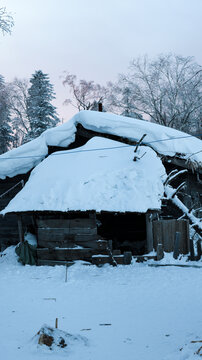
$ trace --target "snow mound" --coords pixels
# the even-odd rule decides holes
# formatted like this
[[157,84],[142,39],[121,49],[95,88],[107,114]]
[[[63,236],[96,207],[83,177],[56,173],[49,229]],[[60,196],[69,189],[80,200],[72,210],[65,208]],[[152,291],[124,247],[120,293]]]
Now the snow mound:
[[73,335],[66,332],[65,331],[54,328],[47,325],[43,325],[41,328],[33,338],[33,342],[38,344],[38,348],[42,346],[50,347],[48,348],[51,350],[58,350],[58,348],[63,349],[68,348],[72,346],[76,343],[81,343],[79,344],[87,345],[87,339],[84,337],[80,335]]
[[12,177],[18,174],[26,173],[43,160],[48,153],[48,145],[61,146],[65,147],[74,142],[77,124],[81,124],[84,128],[95,131],[100,133],[111,134],[127,138],[136,141],[140,139],[143,134],[147,134],[144,140],[144,144],[149,146],[155,150],[158,154],[167,155],[171,157],[177,156],[202,167],[202,141],[183,132],[147,121],[137,119],[133,119],[108,113],[103,113],[92,111],[81,111],[70,120],[63,124],[54,128],[46,130],[41,136],[27,143],[0,156],[0,178],[3,179],[7,176]]
[[161,209],[161,200],[164,190],[163,181],[165,177],[165,170],[161,161],[150,147],[141,146],[136,153],[137,160],[133,162],[135,146],[123,146],[123,144],[106,138],[94,137],[83,146],[72,151],[71,150],[52,154],[36,167],[32,172],[29,180],[23,188],[1,213],[29,211],[58,211],[95,210],[98,212],[102,210],[123,212],[128,211],[145,213],[148,209]]
[[16,253],[15,252],[15,246],[11,246],[7,248],[2,252],[0,252],[0,265],[11,267],[12,266],[17,267],[21,266],[18,261],[18,257]]

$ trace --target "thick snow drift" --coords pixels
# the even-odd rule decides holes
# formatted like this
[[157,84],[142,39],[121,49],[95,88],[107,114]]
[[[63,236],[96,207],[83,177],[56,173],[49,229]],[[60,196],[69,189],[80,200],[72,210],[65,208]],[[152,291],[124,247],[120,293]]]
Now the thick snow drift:
[[193,160],[192,161],[202,165],[202,141],[185,133],[163,126],[146,121],[137,119],[133,119],[108,113],[103,113],[91,111],[81,111],[70,120],[62,125],[45,131],[40,137],[28,143],[10,151],[0,156],[0,178],[4,179],[7,176],[12,177],[18,174],[26,173],[39,163],[48,154],[48,145],[63,146],[67,146],[75,140],[76,124],[81,124],[84,128],[102,133],[112,134],[128,138],[132,140],[139,140],[143,134],[147,134],[144,140],[144,144],[152,147],[157,153],[165,155],[173,156],[177,153],[180,158]]
[[[83,210],[91,210],[102,211],[100,210],[126,212],[124,211],[145,212],[149,209],[160,209],[164,189],[163,182],[165,171],[161,161],[153,150],[148,147],[143,146],[139,147],[138,151],[134,154],[135,146],[126,146],[123,144],[106,138],[94,137],[86,144],[78,149],[54,153],[38,165],[32,172],[29,180],[25,186],[16,196],[2,212],[4,214],[8,212],[37,211],[51,210],[56,211]],[[139,159],[132,161],[135,154]]]
[[[201,330],[202,324],[201,301],[202,294],[201,279],[202,268],[186,267],[153,267],[135,262],[131,265],[114,267],[106,265],[101,268],[94,266],[85,266],[78,262],[67,270],[67,282],[65,282],[66,271],[64,266],[24,266],[17,262],[17,257],[12,247],[5,250],[0,259],[1,319],[0,333],[1,345],[0,353],[2,360],[104,360],[195,360],[201,359],[200,355],[195,354],[201,346]],[[45,346],[40,346],[33,337],[44,323],[54,326],[57,317],[59,329],[82,338],[87,338],[86,346],[82,341],[69,341],[69,345],[63,349],[57,347],[51,350]],[[181,261],[172,259],[172,254],[168,254],[167,260],[177,263]]]

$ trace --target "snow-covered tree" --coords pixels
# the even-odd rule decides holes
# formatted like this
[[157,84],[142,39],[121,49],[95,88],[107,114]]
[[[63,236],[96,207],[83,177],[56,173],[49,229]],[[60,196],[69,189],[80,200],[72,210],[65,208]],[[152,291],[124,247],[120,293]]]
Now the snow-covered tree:
[[125,88],[129,89],[130,95],[130,105],[132,109],[137,109],[135,111],[144,115],[152,121],[160,124],[178,129],[183,131],[190,132],[200,129],[202,108],[202,67],[194,61],[193,57],[185,57],[169,54],[159,56],[153,60],[148,58],[147,56],[134,59],[130,65],[128,75],[121,74],[119,80],[114,86],[115,92],[117,89],[117,106],[123,98],[123,92]]
[[51,104],[51,102],[55,97],[53,86],[54,85],[50,84],[48,75],[39,70],[35,72],[30,80],[31,84],[30,88],[28,89],[27,108],[27,112],[30,128],[30,130],[26,136],[26,140],[29,140],[35,138],[40,135],[43,131],[56,125],[59,121],[59,119],[56,111],[56,107]]
[[138,112],[136,107],[134,103],[133,91],[132,90],[125,82],[124,77],[122,80],[120,76],[119,82],[115,84],[111,82],[108,83],[108,100],[107,98],[108,105],[108,109],[111,111],[120,115],[138,119],[143,119],[142,115]]
[[13,146],[16,147],[20,146],[24,141],[25,138],[30,130],[30,126],[27,111],[28,86],[28,79],[21,79],[15,78],[12,82],[8,84],[7,89],[8,95],[8,99],[10,104],[10,108],[12,121],[12,127],[14,131],[14,135]]
[[14,24],[13,19],[13,18],[7,11],[5,7],[0,7],[0,29],[4,35],[6,33],[11,33],[11,30]]
[[64,101],[66,105],[70,104],[74,107],[78,109],[79,111],[84,110],[97,110],[98,108],[97,104],[99,103],[103,103],[106,98],[106,96],[107,92],[105,87],[95,83],[94,81],[90,81],[82,80],[77,81],[77,76],[72,74],[67,73],[63,82],[63,85],[68,86],[71,95],[72,96]]
[[13,140],[13,133],[10,125],[11,121],[10,116],[10,111],[6,87],[3,77],[0,74],[0,155],[10,149],[9,148]]

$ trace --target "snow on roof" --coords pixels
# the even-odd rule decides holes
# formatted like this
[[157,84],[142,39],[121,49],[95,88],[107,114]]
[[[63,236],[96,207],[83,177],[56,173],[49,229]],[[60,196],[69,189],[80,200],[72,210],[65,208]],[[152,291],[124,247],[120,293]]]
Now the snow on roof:
[[183,159],[189,159],[201,166],[202,166],[202,141],[194,137],[180,131],[143,120],[129,118],[117,115],[92,111],[81,111],[74,116],[71,120],[61,125],[51,129],[46,130],[43,134],[36,139],[27,143],[0,156],[0,178],[3,179],[7,176],[12,177],[19,174],[26,173],[38,164],[48,154],[48,145],[63,146],[67,146],[71,143],[74,142],[77,124],[81,124],[84,128],[102,133],[106,133],[128,138],[135,141],[140,139],[144,133],[148,135],[144,138],[144,144],[153,148],[158,154],[167,155],[174,157],[176,154]]
[[160,159],[152,149],[141,145],[136,153],[140,159],[133,162],[135,146],[123,146],[123,143],[100,137],[94,137],[83,146],[77,149],[58,152],[51,155],[39,164],[32,172],[29,180],[24,187],[15,197],[1,213],[4,214],[8,212],[41,211],[73,211],[79,210],[83,211],[90,210],[102,211],[100,210],[126,212],[127,211],[144,213],[149,209],[161,209],[161,200],[164,191],[163,182],[165,175],[165,169]]

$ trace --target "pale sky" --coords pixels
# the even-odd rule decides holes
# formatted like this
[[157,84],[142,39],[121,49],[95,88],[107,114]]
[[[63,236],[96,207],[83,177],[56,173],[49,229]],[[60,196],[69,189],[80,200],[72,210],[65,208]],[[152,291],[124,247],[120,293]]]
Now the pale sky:
[[75,74],[81,79],[92,80],[103,85],[108,81],[115,81],[118,73],[126,72],[130,61],[135,57],[147,54],[150,58],[162,53],[171,52],[185,56],[194,56],[196,61],[202,65],[202,0],[105,0],[99,1],[92,0],[0,0],[0,6],[6,6],[7,10],[12,13],[15,23],[11,36],[0,36],[0,73],[4,76],[6,81],[11,81],[14,77],[29,78],[37,69],[49,74],[57,96],[56,105],[60,116],[67,120],[75,110],[62,104],[67,96],[67,91],[63,86],[61,77],[65,70]]

